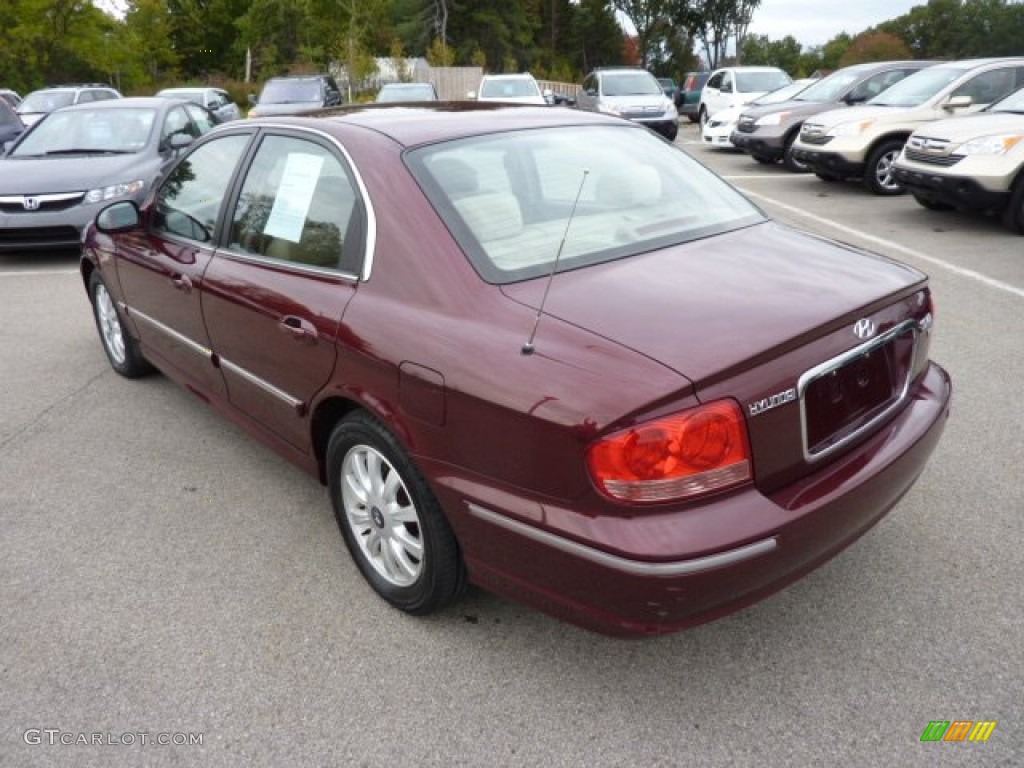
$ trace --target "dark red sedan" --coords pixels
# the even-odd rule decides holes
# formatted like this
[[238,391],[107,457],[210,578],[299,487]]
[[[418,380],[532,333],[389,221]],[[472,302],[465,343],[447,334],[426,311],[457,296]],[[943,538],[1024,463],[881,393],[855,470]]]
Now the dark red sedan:
[[950,408],[951,380],[928,356],[934,314],[926,276],[907,266],[774,223],[726,183],[644,127],[615,118],[568,109],[442,105],[331,110],[314,117],[258,119],[221,126],[197,142],[142,206],[122,201],[103,210],[86,234],[81,265],[104,349],[115,371],[132,378],[156,367],[327,485],[345,542],[367,581],[383,598],[408,613],[425,614],[452,602],[467,580],[586,627],[615,634],[661,634],[712,619],[765,597],[826,561],[875,524],[913,484],[939,439]]

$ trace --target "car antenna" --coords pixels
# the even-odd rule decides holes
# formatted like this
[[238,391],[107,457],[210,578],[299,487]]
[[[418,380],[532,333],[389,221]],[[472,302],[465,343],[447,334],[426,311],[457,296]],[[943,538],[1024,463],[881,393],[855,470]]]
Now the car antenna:
[[567,221],[566,226],[549,275],[542,298],[537,310],[535,320],[527,342],[521,347],[521,354],[525,356],[532,355],[535,350],[534,341],[549,291],[561,257],[567,237],[581,194],[590,170],[584,167],[582,178]]

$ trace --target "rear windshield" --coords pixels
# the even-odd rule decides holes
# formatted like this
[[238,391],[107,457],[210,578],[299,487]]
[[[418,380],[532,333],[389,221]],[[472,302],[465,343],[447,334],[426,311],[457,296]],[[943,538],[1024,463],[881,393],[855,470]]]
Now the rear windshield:
[[897,83],[866,103],[872,105],[903,107],[916,107],[926,102],[968,71],[964,67],[944,66],[934,66],[915,73]]
[[267,82],[258,100],[258,104],[275,104],[320,102],[322,98],[320,85],[319,81],[313,80],[285,81],[272,81]]
[[641,127],[627,125],[547,128],[474,137],[435,144],[413,150],[405,156],[413,173],[482,278],[493,283],[507,283],[549,274],[557,257],[559,272],[631,256],[757,223],[764,216],[732,188],[681,151]]
[[743,93],[766,92],[775,90],[792,82],[792,78],[784,72],[761,71],[763,72],[736,72],[737,91]]
[[653,95],[663,94],[663,89],[652,75],[646,72],[606,74],[602,76],[601,83],[602,93],[607,96]]
[[74,91],[40,91],[29,94],[21,103],[18,108],[19,112],[27,113],[48,112],[74,103]]
[[512,98],[541,96],[539,87],[534,80],[527,78],[510,78],[506,79],[486,79],[482,82],[479,96],[489,98]]

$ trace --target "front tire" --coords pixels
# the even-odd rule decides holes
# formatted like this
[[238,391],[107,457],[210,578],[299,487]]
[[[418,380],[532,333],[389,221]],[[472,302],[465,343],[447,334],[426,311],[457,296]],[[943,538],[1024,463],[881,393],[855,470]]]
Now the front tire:
[[1018,234],[1024,234],[1024,173],[1017,178],[1015,183],[1007,206],[1003,213],[1003,218],[1004,222],[1010,229]]
[[137,378],[152,371],[152,366],[143,357],[138,343],[127,331],[123,318],[106,284],[98,270],[93,270],[89,282],[89,295],[97,328],[104,351],[113,370],[126,378]]
[[465,583],[465,570],[457,542],[438,502],[422,477],[398,442],[376,419],[364,412],[356,412],[340,422],[330,437],[326,459],[329,492],[339,527],[349,551],[361,573],[378,595],[399,609],[414,615],[423,615],[439,610],[454,600]]
[[698,121],[702,129],[705,127],[708,121],[709,117],[707,110],[702,104],[699,111]]
[[795,141],[796,135],[795,132],[786,143],[782,159],[784,167],[792,173],[807,173],[811,171],[810,165],[798,159],[795,154],[793,145]]
[[867,160],[864,175],[864,184],[868,190],[877,195],[886,196],[892,196],[901,194],[906,190],[892,175],[892,166],[902,150],[904,142],[900,140],[890,140],[883,142],[872,151]]

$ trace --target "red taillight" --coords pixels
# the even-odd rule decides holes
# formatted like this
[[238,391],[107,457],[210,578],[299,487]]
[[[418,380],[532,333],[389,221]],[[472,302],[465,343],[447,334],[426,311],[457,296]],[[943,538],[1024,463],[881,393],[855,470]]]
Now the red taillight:
[[587,451],[588,466],[598,488],[613,499],[632,502],[657,502],[687,498],[725,489],[750,480],[752,476],[749,448],[744,419],[737,404],[730,400],[723,400],[611,434],[591,445]]

